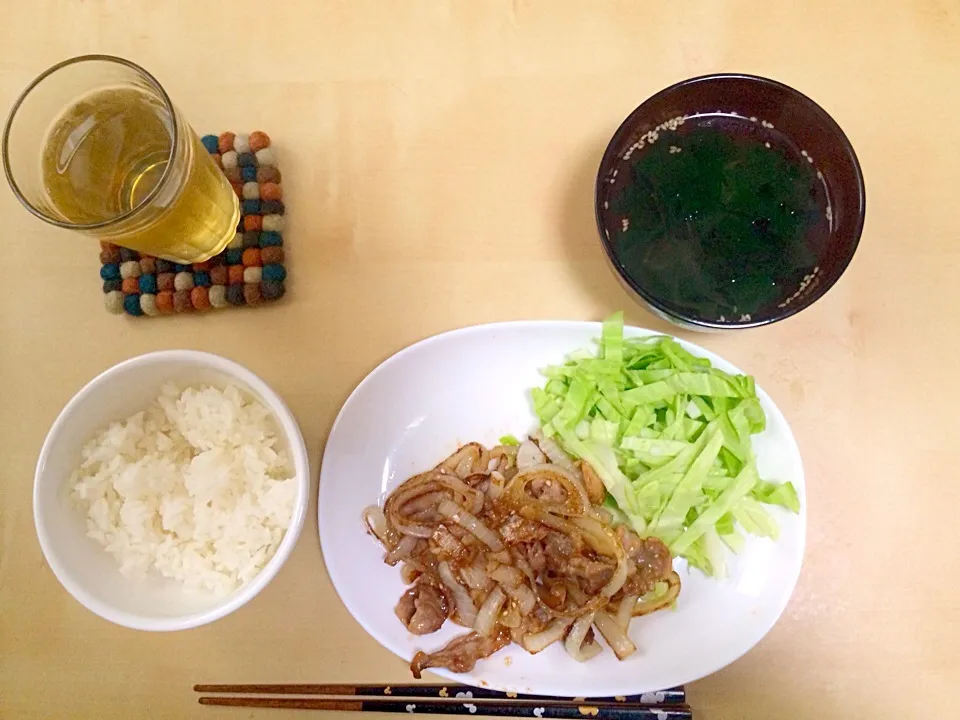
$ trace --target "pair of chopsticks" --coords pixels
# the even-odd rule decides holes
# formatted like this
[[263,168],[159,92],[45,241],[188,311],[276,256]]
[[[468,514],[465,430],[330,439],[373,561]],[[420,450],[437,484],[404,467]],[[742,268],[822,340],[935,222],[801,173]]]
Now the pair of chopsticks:
[[204,705],[255,708],[305,709],[314,710],[430,714],[571,719],[595,718],[599,720],[692,720],[692,712],[686,704],[685,690],[681,687],[642,695],[572,699],[502,692],[463,685],[411,685],[267,684],[227,685],[194,685],[195,692],[200,693],[199,704]]

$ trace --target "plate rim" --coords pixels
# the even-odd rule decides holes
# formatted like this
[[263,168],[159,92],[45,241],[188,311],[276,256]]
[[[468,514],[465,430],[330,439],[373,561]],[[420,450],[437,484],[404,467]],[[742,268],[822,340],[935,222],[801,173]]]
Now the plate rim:
[[[417,350],[453,336],[466,335],[498,328],[533,326],[568,327],[572,329],[591,329],[599,339],[602,321],[545,319],[495,321],[459,327],[429,335],[402,348],[381,361],[362,378],[342,404],[330,429],[323,450],[318,477],[317,526],[323,562],[336,595],[347,612],[377,644],[407,664],[410,660],[402,650],[392,647],[375,633],[362,618],[356,616],[342,596],[335,577],[340,577],[340,570],[335,561],[332,565],[325,549],[333,540],[325,540],[326,532],[322,517],[324,505],[324,476],[332,442],[348,407],[373,377],[390,364]],[[807,508],[809,501],[801,452],[793,431],[783,412],[768,392],[758,383],[757,392],[766,398],[782,419],[796,458],[799,475],[800,493],[804,500],[796,519],[798,523],[798,560],[788,582],[779,595],[775,613],[764,626],[756,641],[734,657],[679,684],[692,683],[714,674],[738,661],[757,646],[769,633],[783,615],[797,587],[806,556],[807,532]],[[507,692],[534,692],[562,697],[580,697],[584,694],[545,692],[535,688],[506,685],[488,680],[477,680],[472,676],[476,671],[468,673],[455,673],[444,668],[431,668],[429,672],[455,683]],[[719,354],[692,341],[667,333],[625,323],[624,328],[625,337],[655,336],[672,338],[688,349],[693,348],[695,354],[704,352],[721,360],[735,369],[738,373],[749,374]],[[640,686],[619,687],[609,692],[604,690],[603,695],[630,695],[667,689]]]

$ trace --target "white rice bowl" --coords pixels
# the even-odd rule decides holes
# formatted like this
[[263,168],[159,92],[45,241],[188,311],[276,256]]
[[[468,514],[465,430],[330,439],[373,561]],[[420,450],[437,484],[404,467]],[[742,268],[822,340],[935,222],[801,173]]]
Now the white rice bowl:
[[270,411],[254,398],[231,384],[224,389],[206,385],[181,389],[168,383],[157,400],[144,410],[97,432],[81,450],[81,464],[66,484],[68,500],[85,518],[87,535],[101,545],[117,562],[123,576],[139,580],[154,572],[178,582],[187,588],[225,596],[246,584],[260,572],[275,553],[289,527],[298,495],[298,485],[289,455]]

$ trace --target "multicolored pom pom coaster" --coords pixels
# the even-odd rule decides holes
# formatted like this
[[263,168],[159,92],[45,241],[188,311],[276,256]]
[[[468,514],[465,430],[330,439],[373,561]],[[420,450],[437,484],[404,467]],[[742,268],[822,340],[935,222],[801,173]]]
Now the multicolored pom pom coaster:
[[285,210],[282,195],[281,175],[276,163],[269,136],[259,131],[246,135],[227,132],[218,136],[208,135],[202,138],[203,145],[221,168],[240,199],[241,216],[235,237],[222,253],[202,263],[182,265],[107,243],[101,243],[101,276],[106,307],[111,313],[135,316],[150,316],[204,311],[232,306],[255,306],[280,299],[285,293],[286,270],[282,236]]

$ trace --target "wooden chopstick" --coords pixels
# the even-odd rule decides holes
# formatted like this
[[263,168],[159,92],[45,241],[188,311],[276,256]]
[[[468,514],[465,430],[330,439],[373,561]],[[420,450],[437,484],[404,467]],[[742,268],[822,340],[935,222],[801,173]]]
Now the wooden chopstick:
[[[266,695],[308,695],[362,697],[369,698],[378,697],[399,699],[414,698],[463,698],[481,700],[506,700],[559,701],[564,698],[542,695],[507,693],[490,689],[457,684],[439,685],[417,684],[404,685],[350,684],[199,684],[194,686],[195,692],[206,693],[257,694]],[[577,702],[600,703],[621,703],[633,705],[682,705],[686,703],[685,689],[681,686],[665,690],[635,695],[585,698],[575,698]]]
[[201,696],[198,701],[202,705],[256,708],[302,709],[312,710],[422,714],[439,714],[498,717],[527,717],[566,720],[581,720],[593,718],[597,720],[692,720],[692,713],[687,706],[647,706],[622,703],[600,703],[578,704],[571,701],[549,700],[541,703],[526,701],[473,702],[467,698],[413,698],[405,700],[387,699],[383,697],[339,700],[302,697],[255,697],[251,696],[217,697]]

